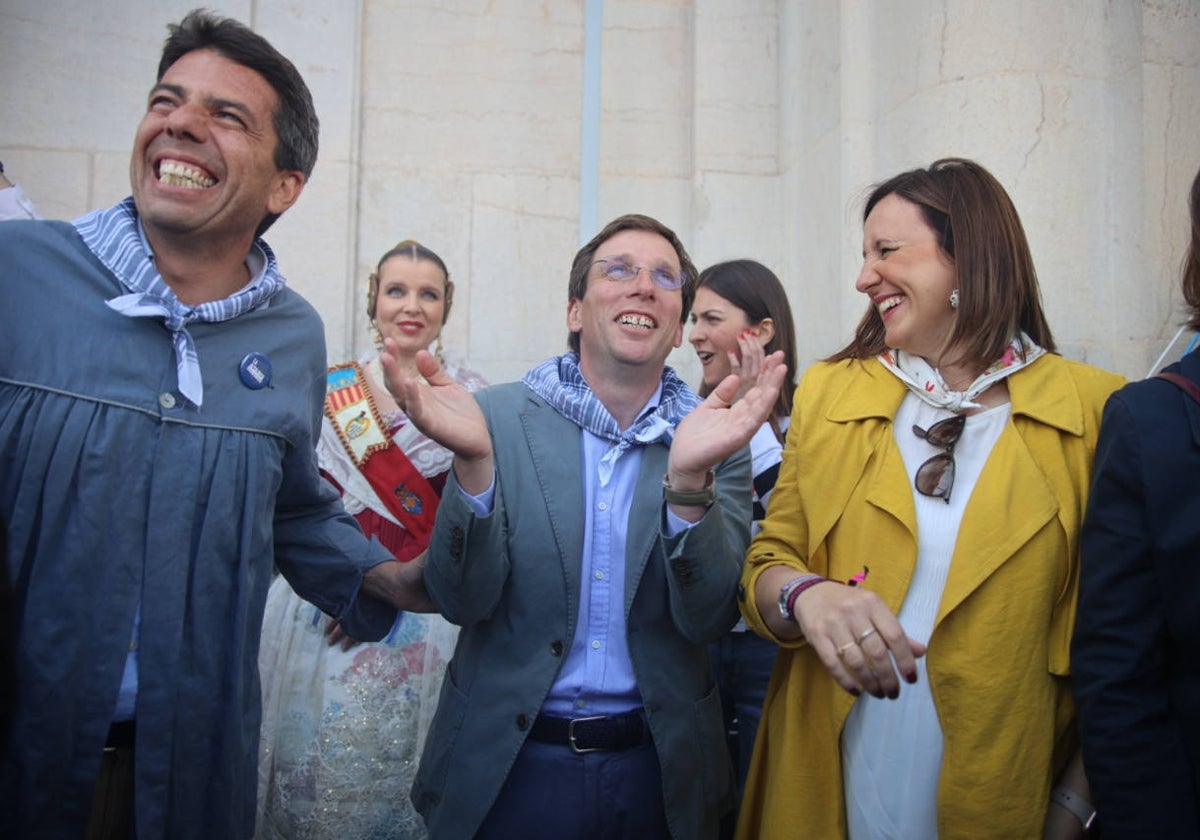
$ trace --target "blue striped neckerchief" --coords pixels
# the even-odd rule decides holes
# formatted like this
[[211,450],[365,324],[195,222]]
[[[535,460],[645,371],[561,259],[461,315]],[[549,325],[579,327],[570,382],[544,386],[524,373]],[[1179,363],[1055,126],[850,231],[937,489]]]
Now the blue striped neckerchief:
[[179,392],[199,409],[203,398],[202,378],[194,341],[186,326],[193,322],[218,322],[233,319],[267,302],[286,282],[279,272],[274,254],[263,240],[257,238],[246,259],[253,276],[247,285],[229,297],[192,306],[181,303],[157,271],[152,253],[142,230],[133,198],[129,197],[113,207],[84,215],[72,222],[85,244],[130,293],[106,301],[111,308],[128,317],[159,317],[171,333],[175,350]]
[[676,426],[700,402],[700,398],[668,367],[664,367],[658,404],[640,417],[624,432],[587,383],[579,367],[579,356],[574,352],[547,360],[527,373],[521,380],[559,413],[578,426],[614,444],[601,459],[598,469],[601,486],[606,486],[612,475],[614,466],[619,457],[632,446],[649,444],[662,440],[669,446]]

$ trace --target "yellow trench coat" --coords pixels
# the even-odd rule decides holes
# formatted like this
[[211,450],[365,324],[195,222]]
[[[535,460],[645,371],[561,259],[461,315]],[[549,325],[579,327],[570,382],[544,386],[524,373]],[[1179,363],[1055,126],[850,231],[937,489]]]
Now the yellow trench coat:
[[[1077,746],[1069,678],[1069,649],[1078,589],[1079,534],[1103,404],[1123,380],[1113,374],[1049,354],[1007,378],[1013,415],[995,445],[967,505],[926,658],[931,689],[944,735],[944,756],[938,787],[938,835],[944,839],[1040,837],[1052,784]],[[846,831],[839,739],[854,699],[834,682],[810,646],[773,637],[760,618],[754,583],[764,569],[780,563],[845,582],[868,565],[867,585],[897,614],[915,571],[917,540],[913,493],[891,426],[906,387],[875,360],[820,363],[807,371],[798,389],[781,470],[762,531],[751,544],[743,574],[743,613],[752,630],[783,645],[769,686],[739,819],[738,838],[840,838]],[[778,610],[774,598],[760,608]]]

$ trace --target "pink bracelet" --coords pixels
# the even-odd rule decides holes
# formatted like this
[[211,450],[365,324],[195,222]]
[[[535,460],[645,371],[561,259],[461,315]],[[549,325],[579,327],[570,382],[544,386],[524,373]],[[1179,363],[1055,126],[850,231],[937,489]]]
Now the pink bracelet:
[[815,576],[802,582],[793,588],[789,593],[787,599],[787,609],[789,614],[795,617],[794,608],[798,596],[809,588],[823,582],[828,582],[829,579],[821,576]]

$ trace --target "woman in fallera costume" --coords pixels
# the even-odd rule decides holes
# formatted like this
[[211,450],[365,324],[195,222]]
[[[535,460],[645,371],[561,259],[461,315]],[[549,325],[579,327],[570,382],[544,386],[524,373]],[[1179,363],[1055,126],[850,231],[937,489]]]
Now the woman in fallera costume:
[[[434,711],[444,671],[458,630],[436,614],[401,613],[387,638],[380,643],[359,645],[343,636],[317,608],[301,600],[281,577],[274,582],[268,596],[260,656],[264,701],[259,770],[259,813],[256,835],[261,838],[424,838],[424,824],[411,807],[409,793],[425,734]],[[327,375],[325,413],[317,457],[323,474],[339,488],[346,507],[368,536],[374,536],[401,561],[422,563],[452,454],[417,431],[383,384],[378,348],[356,361],[332,368]],[[385,338],[395,342],[401,362],[415,368],[415,353],[436,344],[441,356],[441,331],[450,313],[454,287],[442,259],[417,242],[404,241],[385,253],[369,280],[367,309],[379,346]],[[477,374],[450,363],[446,368],[470,391],[486,384]]]

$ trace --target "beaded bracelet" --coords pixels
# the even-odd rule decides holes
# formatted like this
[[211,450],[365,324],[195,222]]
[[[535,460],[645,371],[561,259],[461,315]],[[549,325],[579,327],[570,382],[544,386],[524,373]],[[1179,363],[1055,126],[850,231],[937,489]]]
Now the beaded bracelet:
[[803,581],[796,586],[788,593],[787,600],[787,613],[792,616],[795,621],[794,606],[798,596],[809,588],[823,582],[827,582],[829,579],[822,576],[815,576],[811,578]]

